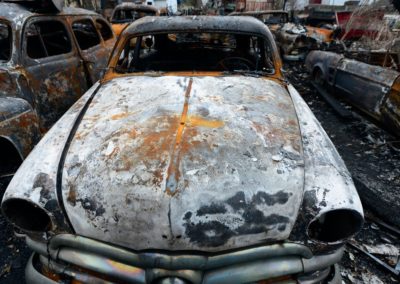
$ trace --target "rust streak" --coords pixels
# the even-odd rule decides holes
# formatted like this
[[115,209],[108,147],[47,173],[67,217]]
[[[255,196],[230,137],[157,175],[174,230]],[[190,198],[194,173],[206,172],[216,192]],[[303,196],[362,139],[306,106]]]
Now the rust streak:
[[189,105],[189,101],[193,80],[194,79],[190,78],[188,86],[185,93],[185,100],[179,126],[177,131],[174,148],[173,149],[167,173],[166,186],[166,192],[171,195],[175,194],[178,183],[179,175],[179,169],[180,151],[183,133],[186,124]]
[[123,113],[115,114],[111,116],[111,119],[114,120],[118,120],[126,117],[130,115],[130,113],[129,112],[125,112]]
[[207,120],[199,116],[190,116],[189,119],[190,125],[193,126],[198,126],[211,128],[215,128],[222,127],[224,124],[224,122],[219,120]]

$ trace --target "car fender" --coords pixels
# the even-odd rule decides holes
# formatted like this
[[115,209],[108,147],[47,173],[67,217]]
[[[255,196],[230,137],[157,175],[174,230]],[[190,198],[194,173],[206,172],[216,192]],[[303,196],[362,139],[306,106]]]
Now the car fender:
[[[347,230],[335,241],[326,241],[325,244],[339,243],[357,233],[362,226],[363,222],[363,210],[361,202],[351,177],[344,162],[326,133],[307,105],[292,85],[288,85],[288,90],[292,98],[298,117],[303,143],[303,148],[305,160],[305,177],[303,201],[302,205],[303,209],[303,214],[296,220],[308,227],[307,233],[309,238],[313,239],[310,233],[310,228],[312,223],[332,213],[346,213],[335,221],[334,223],[346,223],[346,218],[352,219],[351,226],[337,226],[337,230]],[[332,228],[336,227],[332,223]]]
[[0,97],[0,135],[11,142],[22,158],[26,156],[39,139],[40,135],[37,115],[29,103],[24,99],[13,97]]
[[[66,232],[70,231],[67,223],[64,218],[57,199],[56,186],[58,167],[64,147],[69,135],[75,124],[75,122],[82,110],[101,83],[97,82],[70,108],[48,132],[29,155],[16,173],[6,190],[2,200],[2,210],[5,211],[4,204],[7,202],[14,199],[24,200],[37,207],[41,208],[47,212],[51,218],[52,224],[52,229],[59,232]],[[11,219],[10,222],[16,225]]]

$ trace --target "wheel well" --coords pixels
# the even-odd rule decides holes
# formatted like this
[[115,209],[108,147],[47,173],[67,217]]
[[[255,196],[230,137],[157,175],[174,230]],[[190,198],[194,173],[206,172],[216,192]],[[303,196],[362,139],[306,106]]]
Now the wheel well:
[[322,76],[324,74],[322,69],[318,66],[315,66],[313,69],[312,75],[312,79],[315,79],[317,72],[321,72]]
[[18,150],[14,144],[9,140],[7,138],[3,137],[0,136],[0,153],[1,157],[0,162],[0,177],[13,174],[18,168],[21,164],[23,160]]

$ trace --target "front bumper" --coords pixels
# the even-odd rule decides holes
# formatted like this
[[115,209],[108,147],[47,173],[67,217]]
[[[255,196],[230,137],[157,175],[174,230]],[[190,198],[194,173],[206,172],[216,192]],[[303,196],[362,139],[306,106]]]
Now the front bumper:
[[343,248],[324,255],[313,255],[307,247],[291,243],[285,243],[255,247],[227,253],[208,255],[179,253],[149,252],[133,252],[90,239],[72,235],[59,235],[52,238],[47,245],[27,238],[27,245],[35,251],[29,261],[26,270],[26,283],[67,283],[74,280],[80,283],[197,283],[207,284],[214,283],[253,283],[264,280],[276,280],[270,283],[341,283],[340,273],[336,263],[340,261],[343,253]]

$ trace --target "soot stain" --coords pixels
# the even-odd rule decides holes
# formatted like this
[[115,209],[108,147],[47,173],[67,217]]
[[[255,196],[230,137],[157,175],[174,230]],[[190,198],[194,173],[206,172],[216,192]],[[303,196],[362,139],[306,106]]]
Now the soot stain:
[[43,173],[39,173],[35,178],[33,185],[33,188],[40,188],[40,197],[39,201],[44,204],[54,196],[55,184],[48,174]]
[[208,222],[201,222],[196,224],[192,223],[186,223],[186,233],[190,238],[192,242],[195,242],[201,245],[214,247],[222,245],[231,237],[235,234],[229,227],[220,222],[216,221],[212,221]]
[[83,198],[85,199],[78,199],[77,201],[81,202],[81,206],[87,211],[89,211],[93,212],[96,217],[98,216],[102,216],[105,212],[105,211],[104,207],[100,204],[100,205],[94,200],[87,198]]
[[[256,207],[259,205],[264,205],[271,206],[277,204],[284,204],[288,202],[290,194],[281,190],[275,194],[270,194],[263,192],[257,192],[250,201],[246,201],[245,194],[242,190],[233,196],[229,198],[224,202],[207,205],[201,207],[197,210],[196,215],[207,218],[210,217],[210,221],[198,221],[192,220],[193,213],[189,211],[185,213],[183,218],[186,235],[189,237],[190,241],[201,246],[215,247],[225,244],[232,236],[251,234],[266,233],[270,230],[275,229],[281,232],[285,230],[287,225],[290,221],[288,217],[276,214],[266,215]],[[235,228],[230,227],[227,223],[217,220],[212,220],[211,216],[217,214],[224,214],[228,212],[239,215],[245,223]]]
[[203,216],[209,214],[221,214],[228,212],[223,204],[218,204],[212,203],[211,205],[207,205],[200,207],[199,211],[198,209],[196,215],[199,216]]

